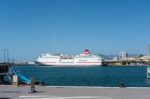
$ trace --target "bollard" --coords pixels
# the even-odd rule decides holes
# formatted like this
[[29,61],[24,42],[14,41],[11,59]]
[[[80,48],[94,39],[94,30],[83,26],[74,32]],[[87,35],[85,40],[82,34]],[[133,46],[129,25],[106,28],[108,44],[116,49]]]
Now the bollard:
[[35,87],[35,81],[33,77],[30,77],[31,82],[30,87],[29,93],[35,93],[36,92]]
[[122,81],[120,84],[120,88],[125,88],[125,85]]

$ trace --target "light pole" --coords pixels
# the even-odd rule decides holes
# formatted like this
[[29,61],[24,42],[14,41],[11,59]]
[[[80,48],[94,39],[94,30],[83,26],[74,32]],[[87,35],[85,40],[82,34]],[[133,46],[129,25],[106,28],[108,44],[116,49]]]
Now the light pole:
[[8,63],[9,61],[9,53],[8,49],[4,49],[4,63]]

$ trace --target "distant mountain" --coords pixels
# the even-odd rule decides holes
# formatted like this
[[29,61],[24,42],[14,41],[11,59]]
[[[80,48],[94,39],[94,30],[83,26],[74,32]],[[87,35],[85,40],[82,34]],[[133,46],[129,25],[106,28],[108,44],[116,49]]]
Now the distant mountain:
[[98,54],[100,56],[104,58],[105,59],[111,60],[112,59],[115,57],[119,56],[117,55],[110,55]]

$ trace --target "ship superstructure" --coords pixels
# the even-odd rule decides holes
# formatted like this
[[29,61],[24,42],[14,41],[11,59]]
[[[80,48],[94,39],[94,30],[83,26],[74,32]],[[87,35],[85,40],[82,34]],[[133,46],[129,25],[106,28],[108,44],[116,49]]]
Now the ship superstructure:
[[40,55],[36,61],[35,62],[41,65],[47,65],[56,66],[54,65],[61,66],[61,65],[68,66],[97,66],[102,65],[103,59],[103,58],[97,55],[90,54],[92,53],[88,50],[84,50],[84,52],[82,54],[73,56],[72,54],[72,56],[60,54],[48,54],[50,53]]

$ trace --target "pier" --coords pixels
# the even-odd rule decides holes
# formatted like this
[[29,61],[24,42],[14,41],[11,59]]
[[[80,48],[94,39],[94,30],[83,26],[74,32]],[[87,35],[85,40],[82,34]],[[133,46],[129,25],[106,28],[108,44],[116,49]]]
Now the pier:
[[150,88],[144,87],[146,88],[129,88],[105,87],[85,87],[67,86],[69,87],[61,86],[49,86],[51,87],[45,86],[36,86],[36,93],[28,93],[28,91],[30,88],[30,86],[22,86],[18,87],[10,86],[2,86],[1,84],[0,89],[0,99],[149,99],[150,97],[150,93],[149,95],[150,89]]
[[136,60],[108,60],[103,63],[103,64],[107,66],[145,66],[150,65],[150,61]]

